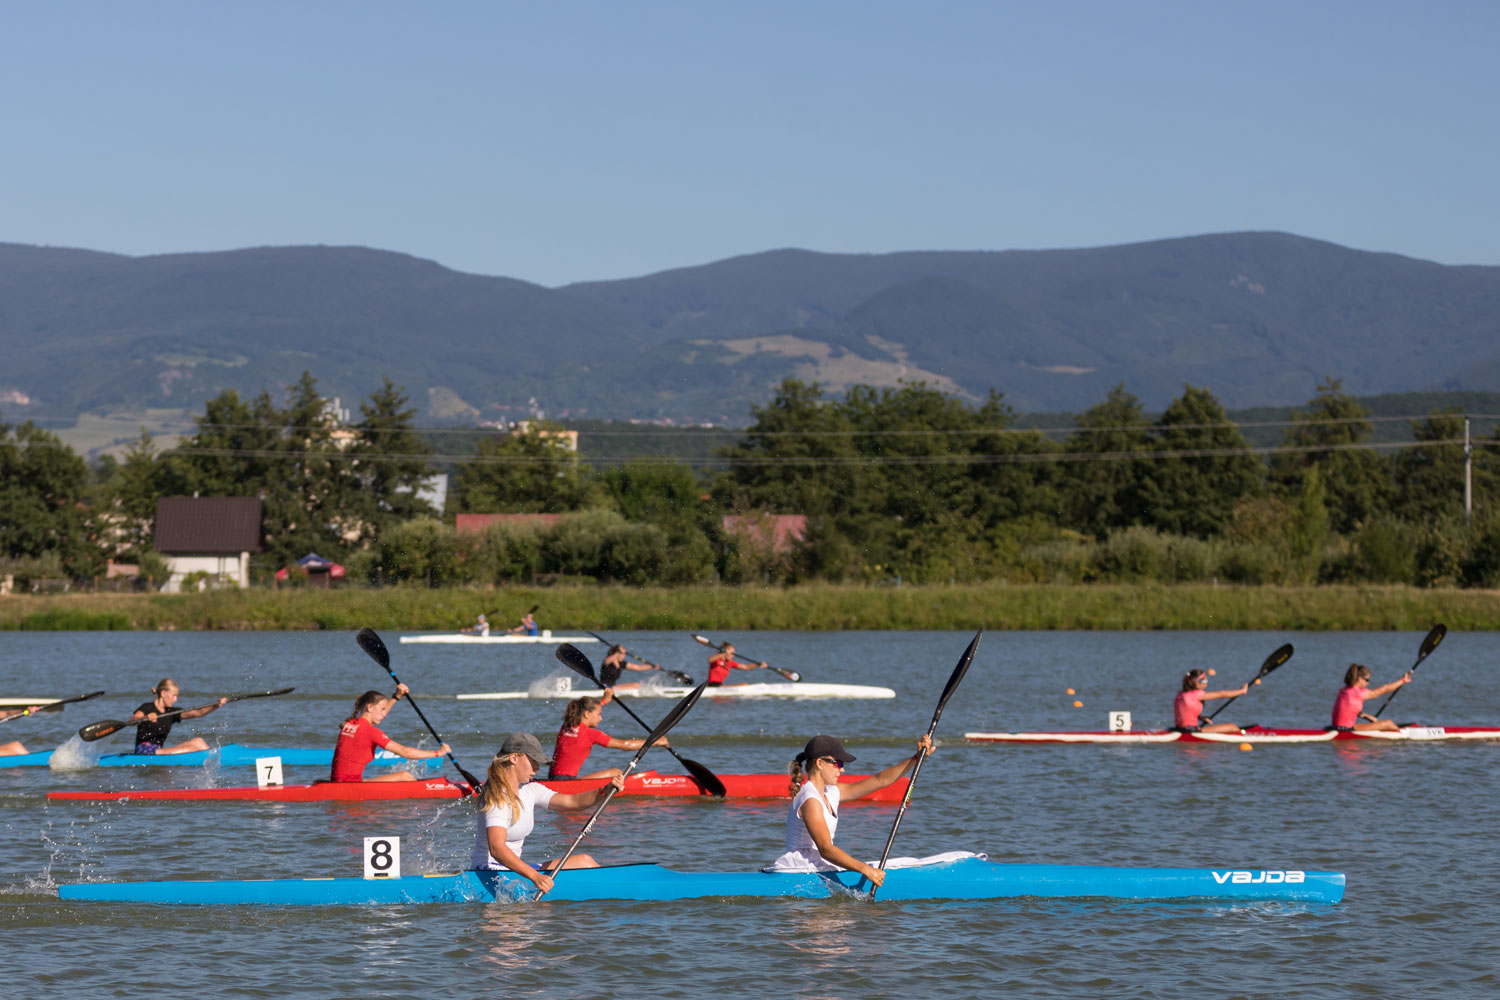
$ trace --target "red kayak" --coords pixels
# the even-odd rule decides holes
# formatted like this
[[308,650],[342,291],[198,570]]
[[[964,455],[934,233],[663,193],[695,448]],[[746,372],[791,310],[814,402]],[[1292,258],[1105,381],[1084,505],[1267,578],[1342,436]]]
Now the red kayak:
[[[392,799],[458,799],[471,791],[466,783],[440,779],[388,782],[319,782],[307,785],[224,787],[115,791],[72,791],[48,792],[48,799],[83,801],[271,801],[286,802],[387,800]],[[622,795],[681,797],[706,795],[700,785],[688,776],[645,771],[627,777]],[[720,775],[730,798],[789,798],[787,777],[783,774]],[[563,792],[587,791],[603,786],[608,779],[542,780],[546,787]],[[904,793],[908,780],[904,778],[858,801],[898,802]],[[843,775],[840,783],[860,780],[863,776]]]
[[1185,733],[1173,730],[1135,730],[1080,732],[971,732],[963,734],[967,740],[983,742],[1034,743],[1143,744],[1174,743],[1283,744],[1320,743],[1349,741],[1422,742],[1464,740],[1500,740],[1500,728],[1494,727],[1408,725],[1397,731],[1340,731],[1328,729],[1295,729],[1267,728],[1256,725],[1245,729],[1239,733]]

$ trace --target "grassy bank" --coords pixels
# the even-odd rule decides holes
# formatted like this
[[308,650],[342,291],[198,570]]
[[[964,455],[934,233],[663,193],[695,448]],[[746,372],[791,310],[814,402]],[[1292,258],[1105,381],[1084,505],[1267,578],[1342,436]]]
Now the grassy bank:
[[458,628],[484,612],[503,625],[535,603],[539,624],[557,631],[581,629],[741,630],[940,629],[1000,628],[1042,630],[1068,629],[1423,630],[1440,621],[1457,630],[1500,629],[1500,595],[1493,591],[1420,589],[1400,586],[1236,587],[1201,585],[976,586],[882,587],[812,585],[790,589],[569,587],[504,589],[255,590],[182,595],[75,594],[0,597],[0,629],[280,630],[374,628],[388,630],[434,630]]

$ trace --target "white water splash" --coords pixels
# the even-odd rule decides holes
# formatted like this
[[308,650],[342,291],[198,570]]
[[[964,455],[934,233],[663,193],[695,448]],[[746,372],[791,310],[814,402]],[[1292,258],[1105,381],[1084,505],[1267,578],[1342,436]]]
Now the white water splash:
[[53,770],[82,770],[94,768],[107,749],[107,744],[102,741],[86,742],[75,734],[53,751],[47,766]]

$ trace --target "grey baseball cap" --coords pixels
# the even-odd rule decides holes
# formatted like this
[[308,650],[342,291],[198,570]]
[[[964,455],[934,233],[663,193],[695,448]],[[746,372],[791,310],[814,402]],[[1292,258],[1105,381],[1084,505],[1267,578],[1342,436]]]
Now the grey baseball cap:
[[530,733],[524,732],[516,732],[506,737],[499,750],[497,756],[507,756],[513,754],[525,754],[538,768],[549,760],[536,737]]

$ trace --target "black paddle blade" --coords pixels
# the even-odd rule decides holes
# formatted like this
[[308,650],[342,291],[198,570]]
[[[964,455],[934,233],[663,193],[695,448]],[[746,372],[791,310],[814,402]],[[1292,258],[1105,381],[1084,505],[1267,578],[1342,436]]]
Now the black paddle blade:
[[1292,644],[1285,644],[1270,655],[1261,666],[1258,677],[1264,677],[1289,660],[1293,654],[1294,650]]
[[947,702],[965,675],[973,660],[983,634],[982,626],[976,634],[960,658],[941,695],[934,714],[929,731],[929,735],[934,731]]
[[1445,624],[1436,624],[1427,635],[1420,648],[1418,662],[1425,658],[1439,645],[1446,635],[1447,630]]
[[586,679],[597,685],[599,681],[595,674],[594,668],[588,657],[570,643],[563,643],[556,648],[555,657],[566,666]]
[[705,766],[694,760],[677,755],[677,758],[691,776],[708,795],[718,798],[726,797],[727,789],[720,778]]
[[676,670],[672,670],[663,668],[663,672],[673,679],[677,683],[683,685],[692,685],[694,682],[692,676],[684,672]]
[[390,655],[386,646],[380,637],[373,629],[366,627],[359,630],[356,637],[357,644],[384,669],[389,672],[390,666]]
[[[101,690],[78,696],[62,699],[42,705],[37,712],[59,712],[66,705],[89,700],[102,696],[106,693]],[[34,714],[28,708],[22,715]]]
[[82,727],[78,731],[79,738],[87,742],[97,741],[133,724],[127,721],[105,720]]

